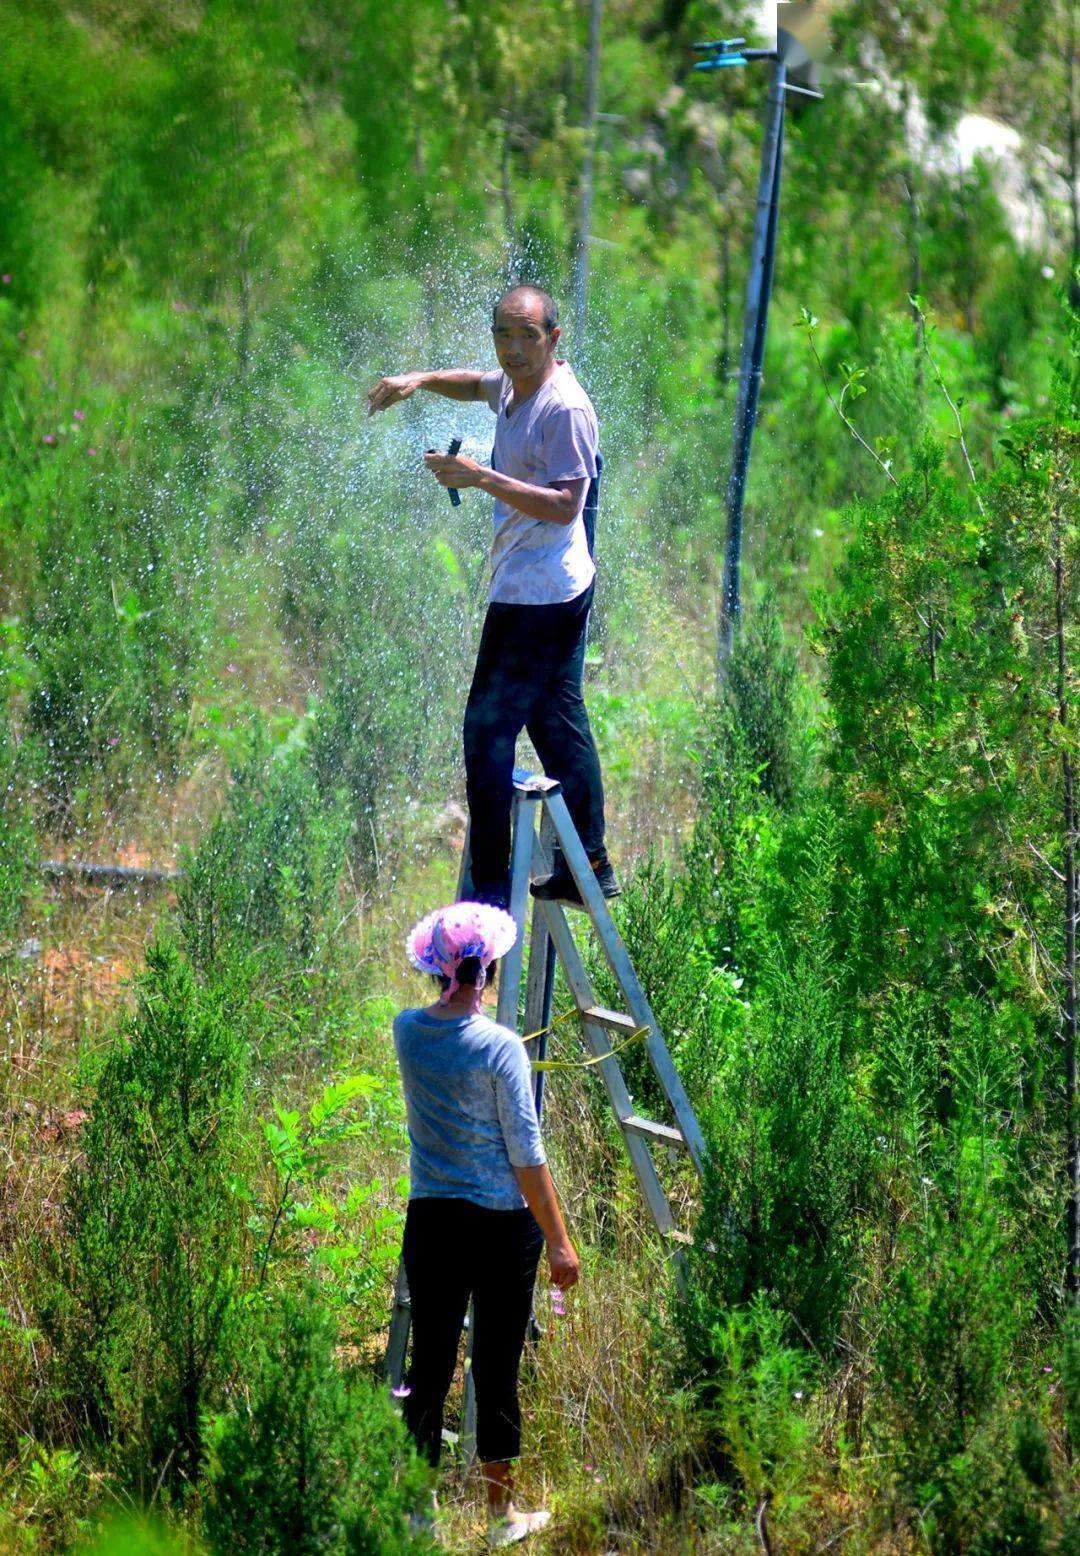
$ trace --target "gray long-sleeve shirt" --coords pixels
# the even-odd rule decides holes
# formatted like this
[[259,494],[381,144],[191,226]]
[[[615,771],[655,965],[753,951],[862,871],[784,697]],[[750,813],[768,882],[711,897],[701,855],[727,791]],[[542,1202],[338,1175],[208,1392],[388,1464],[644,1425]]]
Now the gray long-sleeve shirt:
[[405,1097],[410,1147],[410,1198],[463,1198],[490,1209],[513,1210],[525,1205],[512,1168],[541,1165],[546,1161],[533,1099],[531,1072],[524,1045],[516,1034],[484,1017],[475,1015],[452,1019],[431,1016],[422,1009],[405,1009],[394,1019],[393,1034]]

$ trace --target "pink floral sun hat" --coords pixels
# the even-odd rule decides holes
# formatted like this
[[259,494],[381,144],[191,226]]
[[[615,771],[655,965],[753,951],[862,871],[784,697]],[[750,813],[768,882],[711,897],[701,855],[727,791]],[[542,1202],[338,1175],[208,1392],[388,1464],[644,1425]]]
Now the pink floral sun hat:
[[479,958],[483,969],[510,950],[518,938],[517,924],[511,915],[498,907],[478,902],[462,901],[429,913],[415,925],[406,938],[406,951],[410,962],[418,971],[450,978],[450,986],[441,997],[445,1003],[459,988],[457,970],[466,958]]

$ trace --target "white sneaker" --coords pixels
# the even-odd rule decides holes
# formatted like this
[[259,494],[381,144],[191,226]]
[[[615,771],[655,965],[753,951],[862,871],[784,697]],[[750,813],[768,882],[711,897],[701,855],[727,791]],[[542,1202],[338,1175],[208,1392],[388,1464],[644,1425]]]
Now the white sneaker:
[[551,1515],[546,1509],[526,1514],[515,1510],[505,1515],[489,1519],[488,1530],[488,1546],[493,1549],[508,1546],[523,1540],[533,1533],[543,1529],[549,1523]]

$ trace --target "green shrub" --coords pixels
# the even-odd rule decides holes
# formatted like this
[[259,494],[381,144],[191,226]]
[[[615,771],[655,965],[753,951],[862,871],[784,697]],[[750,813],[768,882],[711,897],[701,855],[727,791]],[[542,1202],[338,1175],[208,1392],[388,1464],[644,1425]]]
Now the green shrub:
[[732,966],[753,985],[763,885],[774,876],[780,811],[793,804],[806,773],[809,754],[806,736],[797,729],[796,667],[793,655],[784,643],[774,606],[768,601],[742,630],[728,665],[725,684],[713,714],[702,762],[700,805],[686,859],[686,892],[714,964]]
[[263,962],[282,961],[295,968],[309,967],[318,954],[342,867],[350,823],[339,793],[324,798],[311,774],[302,743],[274,750],[262,723],[254,723],[248,749],[234,771],[228,803],[200,845],[185,861],[185,875],[178,891],[181,934],[195,965],[204,970],[258,952]]
[[254,1016],[242,1004],[243,990],[200,985],[176,945],[163,941],[150,948],[136,1006],[105,1051],[81,1144],[84,1157],[68,1191],[64,1221],[66,1236],[59,1290],[51,1319],[57,1353],[57,1383],[73,1417],[109,1445],[123,1481],[148,1493],[157,1485],[193,1484],[201,1469],[205,1415],[218,1404],[229,1367],[229,1339],[244,1275],[246,1241],[244,1196],[238,1191],[250,1153],[243,1087]]
[[359,862],[376,873],[393,836],[393,819],[417,796],[440,801],[460,758],[460,723],[471,672],[460,589],[447,574],[446,557],[461,571],[447,545],[421,538],[408,547],[366,527],[359,535],[343,538],[338,559],[338,594],[330,627],[322,698],[316,711],[312,741],[313,770],[324,795],[346,789],[355,819],[354,847]]
[[[274,1173],[272,1193],[263,1210],[259,1229],[258,1278],[261,1285],[266,1271],[274,1267],[280,1282],[281,1267],[320,1272],[319,1296],[327,1308],[343,1316],[351,1342],[363,1345],[372,1340],[385,1325],[387,1293],[400,1252],[401,1209],[386,1205],[381,1180],[352,1182],[343,1167],[342,1147],[352,1140],[386,1126],[399,1091],[375,1074],[351,1074],[326,1086],[304,1113],[274,1103],[275,1118],[262,1121]],[[403,1176],[393,1188],[399,1199],[408,1193],[408,1178]]]
[[80,1453],[67,1447],[51,1446],[27,1436],[19,1441],[16,1456],[5,1465],[5,1505],[0,1514],[0,1548],[13,1556],[19,1552],[67,1551],[92,1526],[86,1515],[92,1487],[89,1467]]
[[1080,1450],[1080,1312],[1075,1308],[1071,1308],[1066,1315],[1062,1325],[1060,1363],[1062,1390],[1062,1404],[1071,1452],[1075,1456]]
[[879,1370],[878,1425],[895,1457],[899,1489],[910,1507],[933,1508],[928,1525],[935,1551],[960,1549],[983,1525],[985,1500],[999,1484],[1003,1449],[1000,1410],[1007,1391],[1018,1339],[1032,1302],[1018,1282],[1016,1260],[1003,1232],[992,1143],[970,1138],[956,1143],[954,1162],[920,1183],[918,1207],[901,1239],[902,1261],[882,1302],[877,1358]]
[[27,751],[16,744],[10,725],[0,701],[0,940],[16,933],[29,894],[36,878],[37,846],[30,808]]
[[829,812],[822,810],[799,824],[798,846],[778,880],[776,901],[758,901],[768,935],[759,931],[754,991],[729,1032],[702,1119],[710,1151],[700,1219],[691,1260],[693,1300],[688,1311],[687,1341],[694,1356],[715,1314],[762,1291],[770,1293],[815,1343],[828,1344],[836,1334],[855,1273],[859,1246],[859,1196],[867,1170],[866,1127],[856,1102],[847,1013],[832,938],[832,907],[838,868],[835,831]]
[[786,1319],[764,1294],[758,1294],[750,1304],[714,1314],[708,1326],[702,1376],[696,1384],[707,1424],[723,1459],[736,1475],[753,1505],[766,1500],[782,1505],[787,1498],[797,1495],[806,1477],[811,1433],[805,1412],[813,1373],[805,1352],[785,1345]]
[[198,1547],[189,1539],[145,1518],[121,1516],[111,1520],[95,1539],[78,1547],[79,1556],[198,1556]]
[[259,1317],[260,1340],[245,1396],[215,1423],[210,1497],[204,1518],[212,1549],[222,1556],[335,1556],[390,1556],[430,1548],[430,1542],[410,1537],[407,1515],[422,1504],[429,1473],[416,1457],[385,1389],[344,1373],[335,1358],[335,1328],[314,1294],[284,1300]]
[[854,1275],[858,1250],[858,1189],[864,1170],[864,1134],[840,1052],[840,1030],[833,992],[818,972],[805,964],[787,969],[779,965],[716,1076],[714,1102],[703,1118],[709,1154],[702,1203],[691,1261],[695,1293],[688,1315],[691,1354],[696,1354],[711,1316],[764,1290],[797,1317],[802,1330],[816,1342],[828,1343],[837,1331]]
[[50,493],[24,630],[33,676],[26,709],[28,728],[39,738],[44,752],[43,794],[53,823],[70,829],[81,823],[91,796],[102,793],[111,799],[130,790],[140,772],[173,778],[201,661],[206,608],[205,562],[182,504],[154,485],[152,461],[129,477],[123,467],[113,464],[98,472],[81,447],[57,448],[57,488]]
[[[720,745],[737,742],[737,730],[745,739],[745,757],[751,770],[759,776],[761,791],[782,808],[791,805],[796,799],[805,776],[808,755],[805,724],[799,725],[800,679],[795,651],[786,641],[775,597],[769,594],[743,624],[726,669],[721,712],[716,733]],[[728,760],[743,756],[736,746]]]

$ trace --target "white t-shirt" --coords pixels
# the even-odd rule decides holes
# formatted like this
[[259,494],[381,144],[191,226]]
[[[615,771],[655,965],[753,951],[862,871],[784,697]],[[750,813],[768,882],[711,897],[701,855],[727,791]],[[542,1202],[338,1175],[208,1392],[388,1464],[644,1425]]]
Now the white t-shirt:
[[[498,472],[531,485],[547,486],[554,482],[597,476],[598,424],[593,406],[568,364],[559,360],[554,374],[526,401],[509,411],[513,385],[500,368],[481,378],[481,394],[497,417],[492,466]],[[490,555],[492,573],[489,602],[522,604],[556,604],[575,599],[596,576],[580,511],[570,524],[536,520],[496,498],[494,506],[494,539]]]

